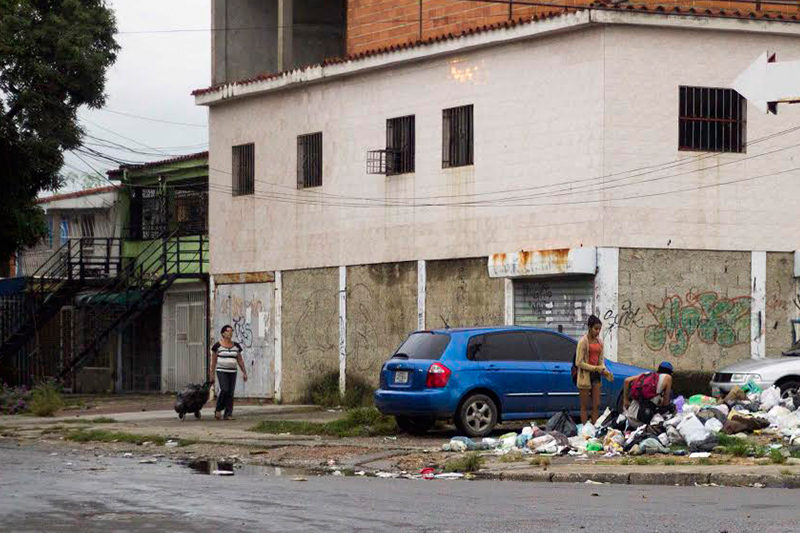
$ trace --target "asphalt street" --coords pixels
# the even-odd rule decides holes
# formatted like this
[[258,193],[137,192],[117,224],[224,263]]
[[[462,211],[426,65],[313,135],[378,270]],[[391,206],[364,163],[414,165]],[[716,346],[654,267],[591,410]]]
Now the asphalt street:
[[52,452],[6,444],[0,446],[0,531],[19,532],[221,532],[367,531],[456,532],[681,532],[795,532],[800,515],[797,503],[800,492],[788,489],[552,484],[499,481],[434,481],[305,475],[306,481],[293,481],[297,473],[249,467],[235,471],[233,476],[205,475],[161,458],[157,464],[140,464],[141,457],[96,457],[81,450]]

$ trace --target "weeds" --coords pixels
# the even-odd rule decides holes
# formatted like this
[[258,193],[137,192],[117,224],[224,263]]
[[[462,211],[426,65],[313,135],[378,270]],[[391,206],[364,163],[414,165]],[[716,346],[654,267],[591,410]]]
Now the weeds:
[[53,382],[44,382],[34,387],[31,393],[31,398],[29,406],[31,412],[37,416],[43,417],[52,416],[54,413],[63,408],[64,404],[59,387]]
[[710,460],[712,459],[706,458],[705,457],[697,460],[697,465],[705,466],[709,466],[715,464]]
[[781,449],[772,449],[769,453],[769,457],[770,461],[774,464],[782,464],[786,462],[786,458],[783,454]]
[[[148,441],[158,445],[164,445],[168,439],[159,435],[140,435],[121,432],[115,432],[96,429],[92,430],[78,429],[65,436],[66,440],[77,442],[117,442],[141,445]],[[195,443],[197,441],[180,439],[177,441],[179,446],[187,446]]]
[[545,467],[550,466],[551,462],[550,458],[548,457],[536,457],[530,461],[530,464],[534,466],[541,466]]
[[467,453],[465,456],[448,461],[444,466],[444,472],[474,472],[480,469],[484,460],[478,453]]
[[304,396],[304,402],[327,407],[334,407],[341,406],[347,409],[372,406],[374,388],[362,379],[348,375],[345,395],[341,397],[339,387],[339,372],[331,372],[310,383]]
[[520,452],[511,452],[504,455],[499,458],[499,462],[504,463],[509,463],[520,462],[525,461],[526,455]]
[[275,434],[280,433],[290,433],[304,435],[322,435],[344,437],[370,436],[395,434],[398,430],[394,418],[380,414],[374,407],[363,407],[346,412],[344,417],[334,421],[323,423],[296,421],[263,421],[253,427],[250,431]]
[[117,422],[114,418],[106,417],[97,417],[99,418],[88,419],[84,418],[67,420],[62,421],[62,423],[67,424],[84,424],[88,425],[93,424],[108,424]]
[[666,466],[672,466],[676,464],[676,460],[672,458],[667,458],[663,460],[663,464]]
[[647,457],[643,457],[639,456],[641,457],[636,457],[634,460],[634,464],[640,466],[648,465],[652,465],[654,461],[651,459]]
[[793,476],[794,474],[794,472],[792,470],[788,469],[782,469],[779,473],[783,476]]
[[622,465],[628,465],[632,464],[632,463],[631,459],[627,458],[625,458],[620,461],[621,466]]

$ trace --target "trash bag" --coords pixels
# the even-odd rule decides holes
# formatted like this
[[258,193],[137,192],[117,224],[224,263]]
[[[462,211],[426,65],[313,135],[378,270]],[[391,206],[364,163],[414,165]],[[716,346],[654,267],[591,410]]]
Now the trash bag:
[[594,426],[590,421],[585,424],[583,424],[579,432],[581,436],[583,436],[588,439],[594,438],[596,435],[596,430]]
[[694,452],[701,451],[711,451],[717,446],[719,441],[717,435],[713,433],[709,433],[703,440],[697,441],[692,442],[689,446],[690,451]]
[[682,445],[687,444],[685,440],[678,430],[674,427],[668,427],[666,433],[669,440],[669,444],[676,445]]
[[623,433],[619,430],[613,429],[609,429],[603,441],[603,449],[607,452],[616,452],[618,453],[622,452],[625,440]]
[[687,403],[690,405],[709,406],[716,405],[717,401],[715,398],[701,394],[697,394],[690,397]]
[[760,394],[763,390],[751,380],[743,386],[742,385],[741,390],[745,392],[746,394],[755,393]]
[[550,418],[547,423],[545,429],[547,431],[556,431],[568,437],[573,437],[578,434],[577,427],[575,423],[566,410],[564,410]]
[[556,442],[554,437],[550,435],[544,435],[544,436],[531,439],[526,444],[528,448],[534,450],[537,448],[548,445],[553,444],[555,445]]
[[669,449],[662,445],[660,441],[656,438],[647,438],[638,444],[639,450],[641,454],[669,453]]
[[731,405],[737,402],[747,400],[747,394],[742,388],[738,386],[734,386],[728,393],[723,400],[723,403]]
[[694,444],[702,442],[711,434],[705,427],[697,416],[687,416],[677,427],[677,429],[683,437],[691,449]]
[[769,411],[775,406],[780,404],[781,398],[780,390],[776,386],[772,386],[762,392],[759,399],[761,406],[761,410],[765,411]]
[[719,433],[723,427],[723,423],[716,418],[711,418],[703,425],[706,429],[713,433]]
[[593,441],[587,443],[586,450],[589,452],[599,452],[603,450],[603,446],[599,442]]
[[670,445],[670,440],[668,435],[667,432],[661,433],[658,437],[659,442],[664,446],[667,447]]
[[557,431],[550,431],[546,433],[553,437],[555,441],[558,446],[569,446],[569,438]]
[[676,410],[678,413],[682,412],[683,407],[685,403],[685,399],[682,395],[680,396],[679,396],[673,400],[673,405],[675,406]]
[[594,426],[598,429],[607,427],[614,421],[616,411],[612,411],[611,409],[607,407],[600,417],[596,421]]
[[520,448],[524,448],[529,440],[531,440],[532,436],[532,432],[530,433],[523,433],[517,436],[515,444],[515,447]]
[[210,381],[203,384],[189,384],[177,393],[174,408],[182,420],[186,413],[194,413],[199,419],[199,414],[202,408],[209,399],[211,385]]

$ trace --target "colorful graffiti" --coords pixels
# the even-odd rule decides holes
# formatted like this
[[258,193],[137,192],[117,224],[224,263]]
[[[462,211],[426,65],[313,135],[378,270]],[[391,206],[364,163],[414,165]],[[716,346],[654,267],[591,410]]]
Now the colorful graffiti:
[[752,297],[746,296],[722,299],[716,292],[705,292],[697,294],[690,291],[683,300],[678,294],[665,298],[661,305],[647,304],[647,308],[655,319],[657,323],[646,327],[644,336],[646,344],[652,351],[658,351],[667,346],[672,356],[680,356],[686,353],[694,336],[698,337],[704,344],[715,344],[725,348],[750,341],[750,313]]

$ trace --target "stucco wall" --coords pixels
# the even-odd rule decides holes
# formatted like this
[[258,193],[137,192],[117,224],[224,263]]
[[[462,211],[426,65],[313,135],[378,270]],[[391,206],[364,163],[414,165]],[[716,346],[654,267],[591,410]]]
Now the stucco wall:
[[627,312],[627,319],[617,321],[625,326],[619,330],[618,361],[653,368],[664,359],[670,360],[677,370],[712,371],[735,361],[750,358],[750,311],[751,293],[750,280],[751,254],[744,252],[718,252],[708,251],[621,249],[619,256],[619,294],[620,312]]
[[288,403],[295,403],[301,401],[307,385],[310,381],[331,371],[337,371],[339,367],[338,345],[339,341],[338,280],[338,268],[306,270],[282,272],[282,400]]
[[489,278],[486,258],[465,259],[438,261],[427,261],[426,266],[426,328],[432,329],[445,327],[442,316],[451,327],[483,326],[500,325],[504,324],[504,280],[500,278]]
[[765,322],[766,338],[766,357],[775,357],[790,346],[792,338],[791,319],[795,318],[800,307],[800,296],[793,273],[793,266],[794,258],[792,253],[767,253],[766,303],[766,318]]
[[417,329],[417,264],[412,262],[348,267],[347,272],[347,358],[346,371],[348,378],[355,376],[367,380],[373,387],[378,385],[380,368],[408,334]]
[[[706,27],[725,23],[739,32],[621,25],[588,28],[406,63],[388,70],[376,70],[210,106],[210,203],[212,272],[302,268],[484,256],[505,251],[585,246],[788,251],[794,249],[800,226],[794,199],[800,195],[800,182],[793,173],[773,174],[794,167],[791,149],[765,153],[798,143],[799,131],[756,142],[800,123],[800,106],[785,106],[776,117],[748,108],[746,155],[678,152],[679,85],[725,87],[765,49],[779,50],[786,61],[800,57],[800,38],[749,32],[777,26],[766,23],[699,19]],[[366,175],[366,151],[385,147],[387,117],[416,116],[416,172],[397,176]],[[474,104],[475,165],[442,170],[442,108]],[[323,131],[323,186],[309,190],[296,190],[297,135]],[[231,145],[255,142],[255,196],[231,197]],[[405,207],[397,204],[487,200],[495,202],[481,207]],[[689,18],[650,17],[645,22],[691,23]],[[473,37],[486,40],[501,33]],[[522,196],[519,208],[509,204]]]

